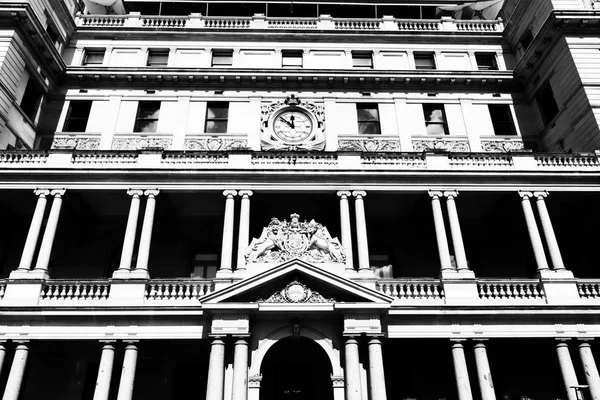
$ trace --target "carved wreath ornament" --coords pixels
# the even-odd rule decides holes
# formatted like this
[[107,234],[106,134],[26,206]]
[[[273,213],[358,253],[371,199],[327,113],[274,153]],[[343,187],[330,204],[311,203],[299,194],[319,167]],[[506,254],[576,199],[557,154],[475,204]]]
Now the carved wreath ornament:
[[276,292],[266,299],[261,299],[257,302],[268,303],[329,303],[336,301],[332,298],[327,299],[317,292],[312,290],[305,285],[295,279],[280,291]]

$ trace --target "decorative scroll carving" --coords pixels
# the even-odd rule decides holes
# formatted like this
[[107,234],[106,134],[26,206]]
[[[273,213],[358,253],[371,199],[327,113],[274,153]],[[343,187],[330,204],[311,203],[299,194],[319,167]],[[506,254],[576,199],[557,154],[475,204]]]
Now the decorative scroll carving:
[[168,138],[154,138],[140,137],[138,138],[117,138],[113,139],[112,148],[114,150],[137,150],[149,148],[154,148],[169,149],[172,143],[172,139]]
[[357,151],[368,152],[400,152],[400,142],[397,140],[390,140],[368,139],[358,139],[356,140],[340,140],[338,143],[338,149],[341,150]]
[[248,379],[248,386],[257,388],[260,387],[262,379],[262,373],[261,375],[257,375],[249,376]]
[[453,152],[469,152],[470,148],[467,140],[456,140],[434,139],[420,139],[412,141],[414,151],[441,150]]
[[346,387],[344,385],[345,379],[344,381],[344,376],[335,376],[332,374],[329,376],[331,377],[332,385],[335,388],[342,388]]
[[184,145],[185,150],[204,151],[221,151],[235,149],[242,149],[247,148],[247,139],[214,138],[191,138],[185,140]]
[[258,302],[267,303],[329,303],[336,301],[332,298],[326,298],[316,291],[312,290],[302,283],[296,280],[294,280],[287,285],[284,289],[274,293],[267,299],[259,299]]
[[506,152],[522,150],[524,149],[524,144],[522,140],[518,139],[493,139],[491,140],[482,140],[482,147],[484,151],[489,152]]
[[51,149],[66,149],[89,150],[98,150],[100,143],[100,138],[87,138],[65,137],[54,137],[52,142]]
[[270,263],[287,261],[295,258],[314,263],[324,263],[329,262],[344,263],[346,257],[340,242],[337,238],[332,238],[326,228],[313,220],[309,222],[299,222],[299,214],[292,214],[289,222],[285,220],[281,221],[273,217],[268,226],[264,228],[260,238],[252,240],[245,255],[247,263],[264,262]]

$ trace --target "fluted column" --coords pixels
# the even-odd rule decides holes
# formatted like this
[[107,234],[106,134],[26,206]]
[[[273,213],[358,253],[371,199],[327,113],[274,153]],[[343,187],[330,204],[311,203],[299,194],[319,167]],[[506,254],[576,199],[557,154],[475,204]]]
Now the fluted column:
[[485,344],[481,341],[477,341],[474,346],[474,350],[477,373],[480,391],[482,400],[496,400],[496,398],[487,352]]
[[222,248],[221,257],[220,272],[232,272],[232,256],[233,246],[234,224],[235,201],[234,196],[238,195],[236,190],[226,190],[222,193],[226,198],[225,205],[225,209],[223,231]]
[[345,348],[345,372],[346,396],[345,400],[362,400],[361,380],[359,359],[358,342],[353,336],[346,339]]
[[113,345],[114,341],[104,343],[102,350],[99,368],[96,383],[93,400],[108,400],[109,393],[114,361],[114,347]]
[[356,220],[357,242],[358,251],[359,273],[370,273],[370,264],[368,242],[366,220],[366,216],[364,204],[364,197],[368,194],[364,191],[355,191],[351,194],[355,197],[355,210]]
[[558,340],[556,348],[559,363],[563,380],[567,394],[569,400],[578,400],[576,390],[572,387],[578,386],[578,382],[577,378],[568,347],[568,343],[564,340]]
[[153,190],[147,190],[143,193],[147,196],[146,206],[144,214],[144,218],[140,238],[137,261],[135,271],[142,277],[148,277],[148,266],[152,235],[156,203],[156,197],[159,193],[158,189]]
[[589,388],[589,392],[592,400],[600,400],[600,376],[594,358],[589,340],[581,340],[579,343],[579,351],[585,377]]
[[381,342],[379,338],[371,338],[368,343],[369,357],[369,387],[370,399],[377,400],[386,400],[386,389]]
[[464,349],[463,345],[461,341],[452,341],[452,352],[453,362],[459,400],[473,400],[470,384]]
[[54,197],[49,215],[40,248],[35,270],[47,272],[54,240],[62,206],[62,197],[65,193],[64,188],[59,190],[53,190],[49,193]]
[[28,359],[28,346],[24,343],[19,343],[16,348],[5,390],[2,400],[18,400]]
[[137,362],[137,357],[138,349],[135,342],[131,341],[126,345],[120,381],[118,391],[117,400],[132,400]]
[[133,255],[136,236],[137,225],[139,216],[140,204],[140,197],[144,194],[143,190],[130,190],[126,193],[131,196],[131,203],[127,222],[120,263],[118,270],[127,272],[131,270],[132,259]]
[[520,191],[519,194],[522,199],[522,206],[526,222],[529,235],[537,265],[537,271],[547,270],[549,269],[544,251],[543,246],[531,204],[529,199],[534,195],[530,192],[524,192]]
[[451,263],[449,248],[447,238],[442,210],[440,202],[440,199],[444,193],[437,191],[429,191],[429,193],[431,200],[437,244],[441,269],[443,271],[454,270]]
[[548,196],[548,194],[545,190],[544,192],[535,192],[532,194],[536,197],[536,201],[538,212],[544,235],[548,248],[551,261],[554,270],[564,270],[565,268],[562,257],[555,234],[545,202],[544,198]]
[[241,190],[237,193],[241,197],[239,230],[238,239],[238,249],[236,270],[245,270],[246,266],[245,253],[249,244],[250,216],[250,196],[252,196],[253,192],[249,190]]
[[212,340],[209,362],[209,366],[206,397],[205,400],[223,400],[224,391],[225,347],[225,343],[221,338],[217,337]]
[[247,400],[248,396],[248,344],[246,339],[240,338],[235,343],[234,354],[232,400]]
[[455,199],[458,194],[458,191],[447,191],[443,193],[447,200],[447,206],[449,222],[455,257],[457,270],[469,270],[460,225]]
[[340,219],[341,233],[342,245],[344,249],[346,256],[346,270],[354,270],[353,264],[352,245],[351,225],[350,218],[350,210],[348,197],[352,195],[350,191],[338,191],[336,195],[340,197]]
[[27,236],[22,255],[19,265],[17,269],[20,270],[27,271],[31,269],[31,267],[35,251],[38,242],[47,203],[47,196],[50,195],[50,190],[45,190],[36,189],[34,193],[38,198]]

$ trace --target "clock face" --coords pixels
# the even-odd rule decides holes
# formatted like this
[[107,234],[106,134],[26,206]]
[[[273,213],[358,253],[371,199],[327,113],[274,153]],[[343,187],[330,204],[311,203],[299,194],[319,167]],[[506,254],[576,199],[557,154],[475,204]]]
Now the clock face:
[[301,142],[309,137],[313,130],[313,124],[311,118],[305,112],[298,110],[286,110],[276,115],[273,121],[273,131],[278,137],[287,142],[297,143]]

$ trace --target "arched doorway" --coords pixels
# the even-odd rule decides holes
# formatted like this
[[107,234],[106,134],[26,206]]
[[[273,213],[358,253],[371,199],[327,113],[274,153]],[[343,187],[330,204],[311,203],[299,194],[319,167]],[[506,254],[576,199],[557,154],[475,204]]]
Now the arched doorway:
[[329,358],[323,349],[313,340],[301,337],[291,337],[280,340],[269,349],[261,365],[262,380],[260,394],[260,400],[333,400],[333,393],[331,377],[332,367]]

